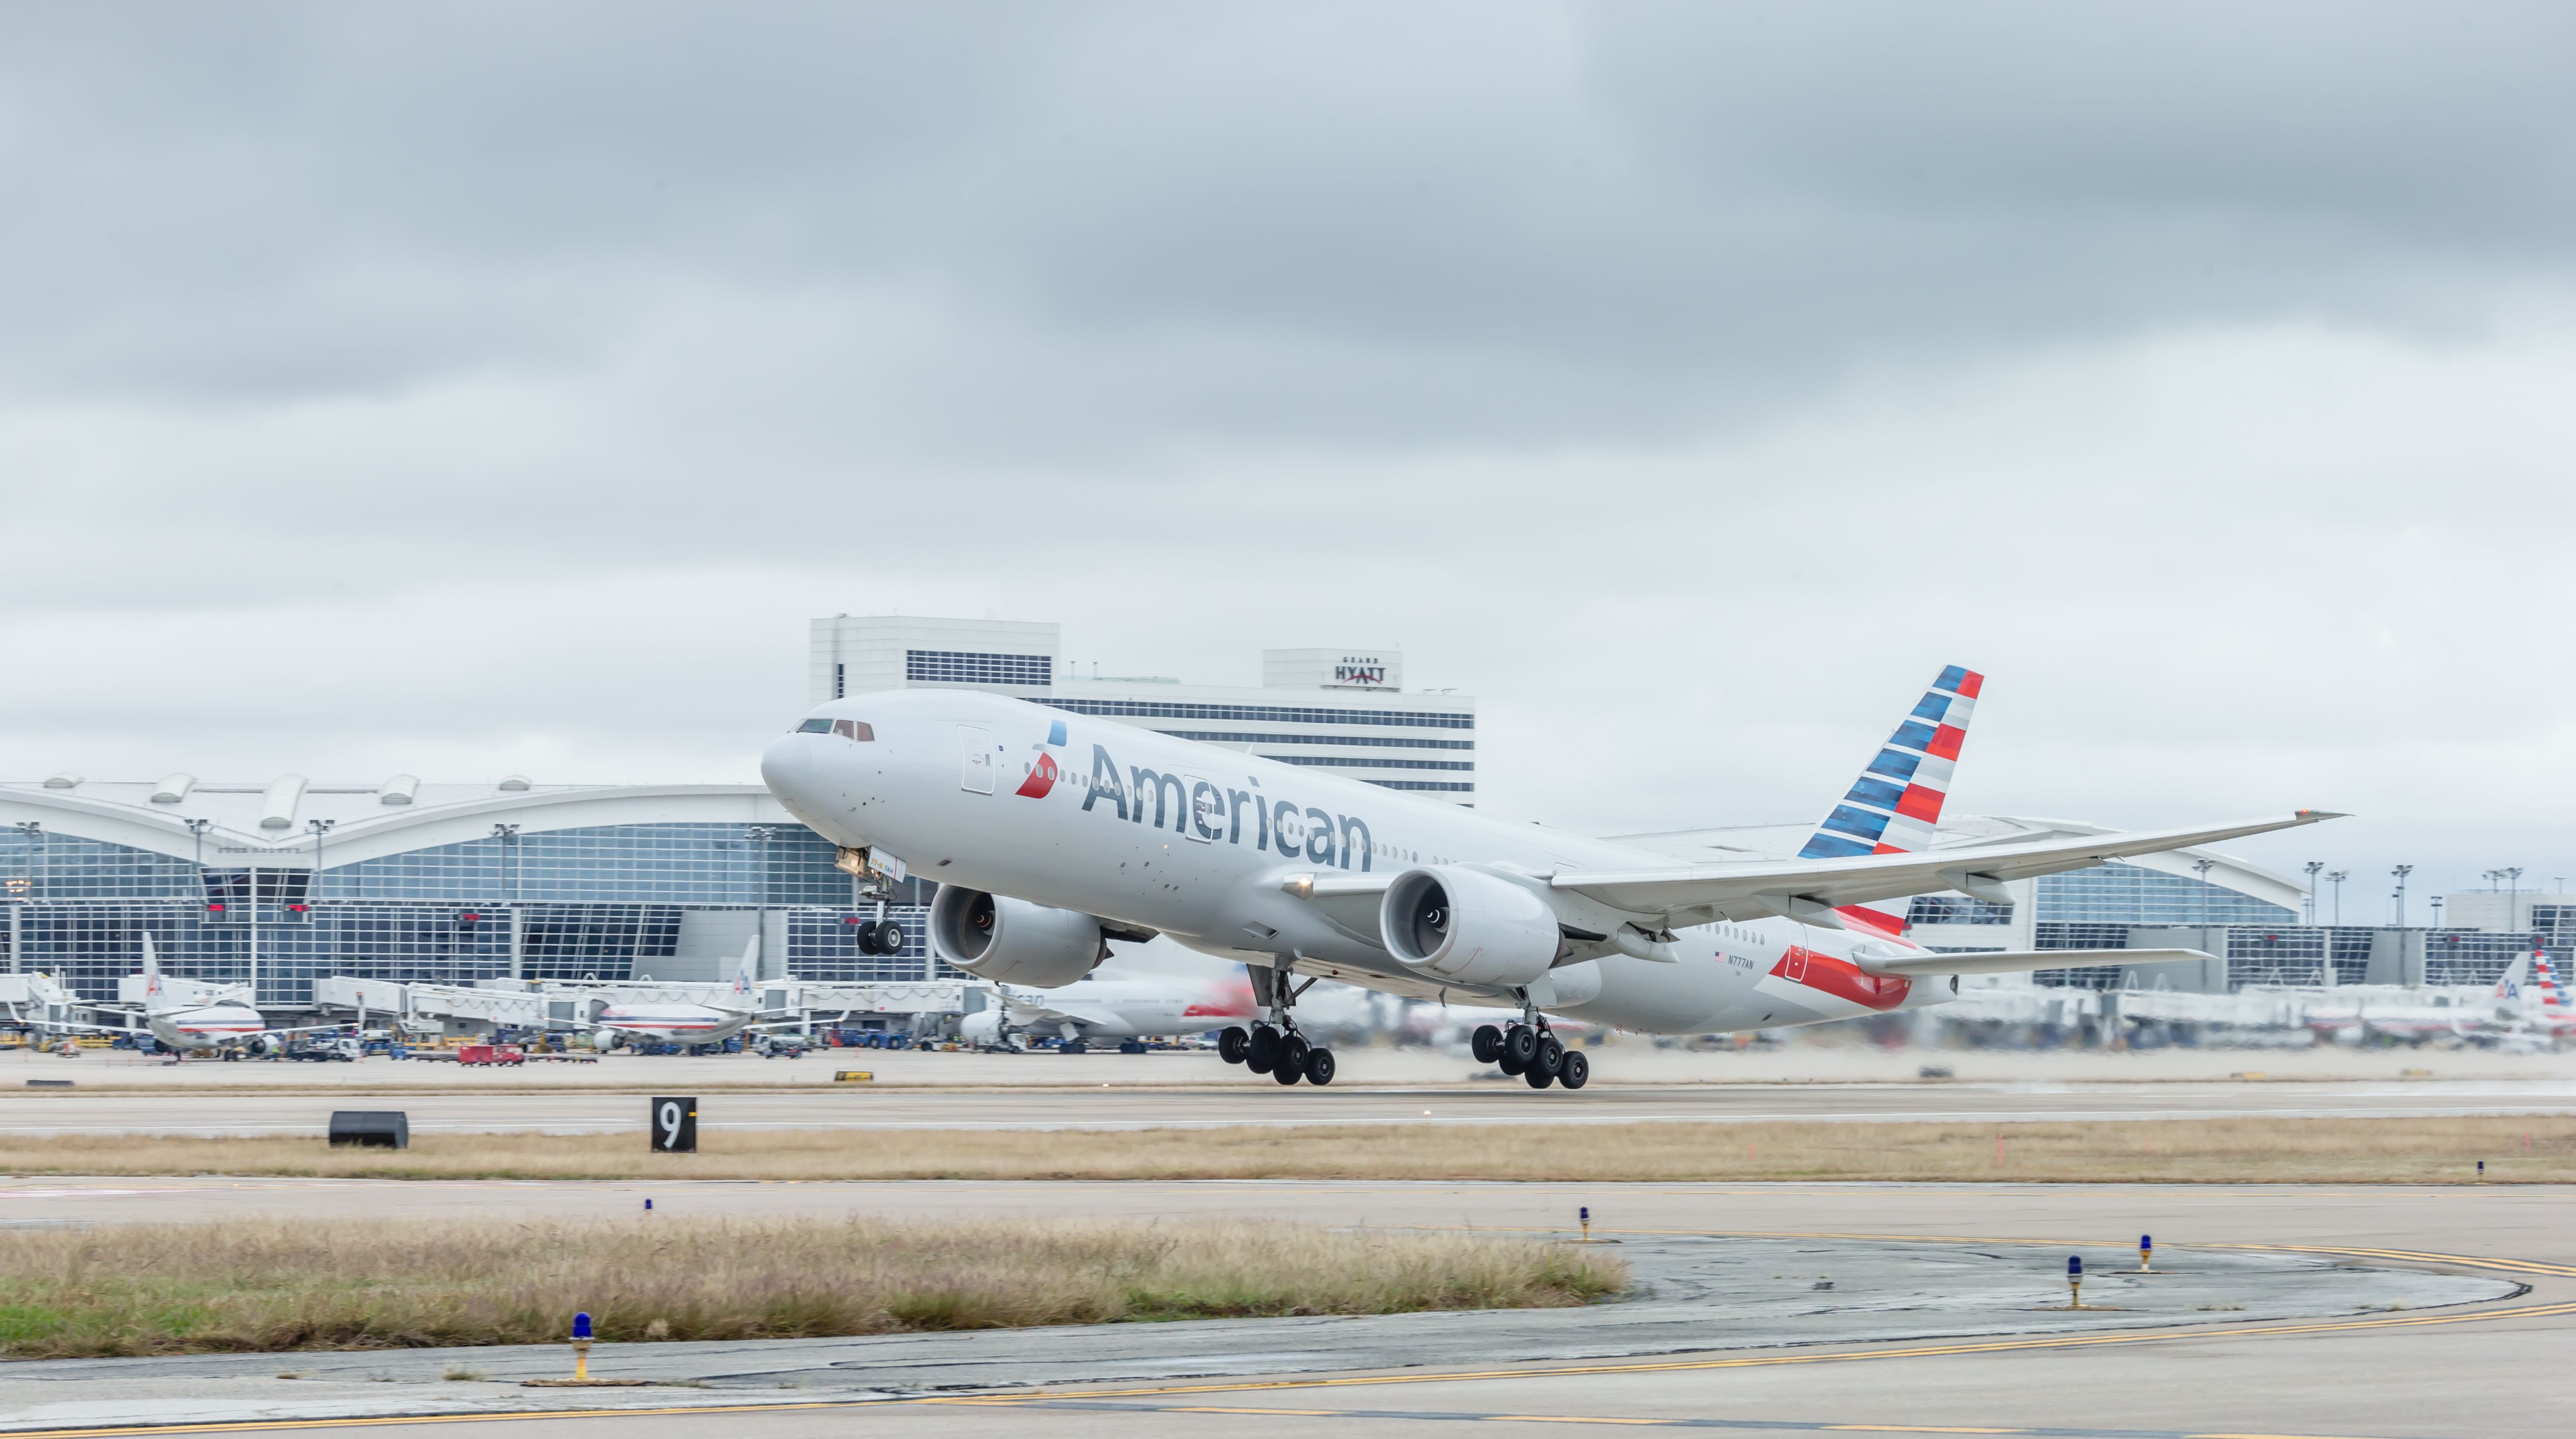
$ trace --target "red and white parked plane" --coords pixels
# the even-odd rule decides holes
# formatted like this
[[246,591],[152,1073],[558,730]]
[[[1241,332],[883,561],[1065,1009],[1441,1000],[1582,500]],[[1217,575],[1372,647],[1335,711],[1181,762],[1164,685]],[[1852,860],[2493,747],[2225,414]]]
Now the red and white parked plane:
[[1050,989],[1074,983],[1108,954],[1104,938],[1166,933],[1194,949],[1246,963],[1262,1022],[1224,1035],[1223,1052],[1285,1083],[1331,1081],[1335,1059],[1297,1031],[1297,976],[1328,977],[1395,994],[1512,1006],[1521,1022],[1476,1036],[1477,1056],[1523,1074],[1534,1087],[1585,1084],[1590,1063],[1550,1033],[1548,1014],[1663,1034],[1796,1025],[1937,1003],[1955,994],[1959,974],[2191,957],[2184,951],[1938,954],[1910,942],[1888,900],[1949,889],[2001,900],[2005,882],[2336,818],[2318,811],[2213,827],[1928,848],[1983,677],[1955,666],[1942,673],[1793,860],[1690,864],[1618,843],[1494,817],[1327,774],[979,691],[910,689],[826,703],[763,754],[766,785],[797,818],[849,851],[852,868],[891,859],[942,882],[928,921],[934,954],[978,978]]
[[749,1028],[793,1020],[770,1020],[773,1012],[760,1009],[755,1000],[759,941],[755,935],[746,945],[729,989],[735,1004],[651,1003],[610,1004],[593,1019],[588,1041],[602,1050],[647,1043],[719,1044]]
[[1064,986],[1049,989],[993,983],[986,989],[994,1005],[964,1018],[959,1037],[978,1045],[1001,1045],[1014,1033],[1060,1038],[1073,1048],[1098,1040],[1138,1041],[1144,1038],[1196,1034],[1251,1022],[1256,1017],[1250,989],[1238,981],[1226,984],[1175,977],[1116,975],[1094,972]]

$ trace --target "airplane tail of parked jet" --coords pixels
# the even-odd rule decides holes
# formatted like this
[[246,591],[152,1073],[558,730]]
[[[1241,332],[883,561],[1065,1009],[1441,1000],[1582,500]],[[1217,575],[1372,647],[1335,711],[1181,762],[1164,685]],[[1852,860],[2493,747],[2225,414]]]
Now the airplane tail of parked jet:
[[745,1007],[751,1007],[751,1001],[758,975],[760,937],[756,934],[749,939],[732,980],[731,989],[738,1003]]
[[[1798,853],[1803,860],[1919,852],[1928,845],[1934,833],[1982,683],[1983,675],[1953,664],[1944,669]],[[1905,932],[1904,899],[1841,906],[1835,911],[1849,928],[1893,938]]]
[[166,1008],[165,993],[153,940],[149,932],[141,935],[141,958],[142,972],[145,978],[143,1003],[147,1012]]

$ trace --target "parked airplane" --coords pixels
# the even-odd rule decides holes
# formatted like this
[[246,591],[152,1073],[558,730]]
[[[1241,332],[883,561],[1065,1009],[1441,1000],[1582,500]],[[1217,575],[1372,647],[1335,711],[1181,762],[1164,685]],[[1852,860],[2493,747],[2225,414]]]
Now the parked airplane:
[[791,813],[847,850],[853,868],[884,858],[941,881],[928,921],[935,954],[978,978],[1054,989],[1077,981],[1107,955],[1106,938],[1165,932],[1191,948],[1246,963],[1262,1022],[1222,1036],[1223,1053],[1286,1084],[1331,1082],[1335,1059],[1298,1032],[1297,977],[1338,979],[1397,995],[1511,1005],[1520,1022],[1476,1037],[1477,1058],[1522,1072],[1533,1087],[1584,1085],[1590,1064],[1550,1032],[1550,1013],[1651,1033],[1693,1033],[1803,1024],[1941,1002],[1962,974],[2201,957],[2187,951],[1938,954],[1908,941],[1887,900],[1950,889],[2001,902],[2005,882],[2331,819],[2319,812],[2210,827],[1928,848],[1982,677],[1954,666],[1942,673],[1794,860],[1689,863],[1617,843],[1524,824],[1257,757],[971,690],[902,690],[831,701],[763,753],[764,781]]
[[[141,959],[145,995],[139,1012],[129,1010],[160,1045],[174,1051],[219,1054],[226,1059],[279,1052],[290,1034],[347,1028],[336,1024],[273,1028],[249,1002],[246,985],[218,989],[213,999],[192,1001],[176,998],[164,983],[152,937],[141,935]],[[55,1020],[42,1024],[42,1028],[68,1032],[130,1034],[132,1028]],[[91,1012],[114,1011],[112,1006],[93,1005]],[[65,1004],[48,1005],[48,1010],[63,1010]]]
[[964,1017],[960,1037],[979,1045],[1002,1045],[1012,1033],[1061,1038],[1072,1051],[1098,1040],[1128,1040],[1202,1033],[1255,1019],[1249,987],[1161,976],[1116,975],[1095,971],[1067,985],[1048,989],[992,983],[987,990],[994,1006]]
[[593,1019],[588,1041],[596,1048],[609,1049],[646,1043],[719,1044],[750,1027],[757,1027],[773,1012],[760,1009],[752,997],[757,980],[759,939],[755,936],[747,942],[729,991],[737,1003],[723,1006],[682,1003],[611,1004]]

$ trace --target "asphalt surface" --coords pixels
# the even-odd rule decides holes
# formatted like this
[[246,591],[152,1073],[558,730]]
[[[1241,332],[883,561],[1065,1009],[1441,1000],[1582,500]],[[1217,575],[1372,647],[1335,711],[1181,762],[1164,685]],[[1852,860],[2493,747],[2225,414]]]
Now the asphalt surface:
[[[1579,1092],[1533,1091],[1517,1081],[1289,1089],[1239,1071],[1235,1082],[1205,1086],[901,1089],[819,1083],[810,1088],[721,1091],[701,1097],[701,1125],[713,1129],[1123,1129],[1249,1125],[1469,1123],[1507,1124],[1681,1121],[1792,1122],[1887,1120],[1983,1122],[2186,1119],[2223,1115],[2272,1117],[2534,1115],[2576,1114],[2576,1079],[2231,1083],[1948,1083],[1593,1086]],[[615,1132],[644,1130],[648,1095],[692,1092],[683,1086],[651,1090],[531,1089],[471,1093],[388,1090],[379,1093],[167,1092],[0,1090],[0,1135],[139,1133],[218,1135],[319,1135],[334,1108],[402,1108],[416,1132]]]
[[[507,1381],[566,1361],[541,1349],[21,1363],[0,1370],[0,1426],[17,1429],[228,1419],[243,1432],[284,1431],[325,1417],[615,1404],[597,1419],[545,1414],[547,1432],[694,1437],[711,1422],[768,1439],[850,1430],[935,1435],[1044,1424],[1052,1433],[1202,1435],[1214,1424],[1368,1436],[1470,1425],[1535,1434],[1639,1425],[1782,1433],[1854,1428],[2105,1435],[2262,1434],[2417,1436],[2558,1434],[2576,1390],[2563,1356],[2576,1332],[2576,1191],[2564,1188],[1444,1184],[438,1184],[195,1180],[62,1182],[0,1190],[0,1220],[37,1223],[224,1214],[636,1213],[648,1193],[661,1213],[1276,1215],[1302,1220],[1560,1233],[1581,1203],[1654,1289],[1632,1304],[1526,1314],[1232,1322],[765,1344],[616,1347],[593,1357],[599,1374],[690,1380],[712,1388],[529,1390]],[[2064,1254],[2086,1253],[2096,1314],[2062,1309]],[[2157,1235],[2159,1277],[2115,1279],[2140,1231]],[[443,1421],[441,1430],[525,1436],[530,1415]],[[432,1378],[460,1363],[486,1378]]]

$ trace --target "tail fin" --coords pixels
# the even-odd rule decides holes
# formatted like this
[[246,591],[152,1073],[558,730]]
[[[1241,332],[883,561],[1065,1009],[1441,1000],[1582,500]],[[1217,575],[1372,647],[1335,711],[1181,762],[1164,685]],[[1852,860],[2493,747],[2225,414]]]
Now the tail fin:
[[155,1005],[162,999],[164,991],[154,943],[150,933],[140,935],[142,972],[145,978],[144,997],[147,1008]]
[[737,996],[746,998],[753,992],[758,976],[759,950],[760,937],[756,934],[748,940],[732,983],[732,992]]
[[[1945,669],[1801,850],[1799,858],[1825,858],[1914,852],[1929,846],[1984,677],[1955,664]],[[1903,933],[1903,911],[1856,905],[1842,907],[1835,912],[1853,927],[1890,935]]]
[[[2529,982],[2530,968],[2534,955],[2520,955],[2515,958],[2500,975],[2492,997],[2499,1000],[2518,999],[2523,986]],[[2546,965],[2545,952],[2535,951],[2536,956]]]
[[2537,947],[2532,955],[2534,976],[2541,992],[2541,1004],[2545,1007],[2566,1008],[2566,1001],[2555,980],[2553,969],[2545,949]]

